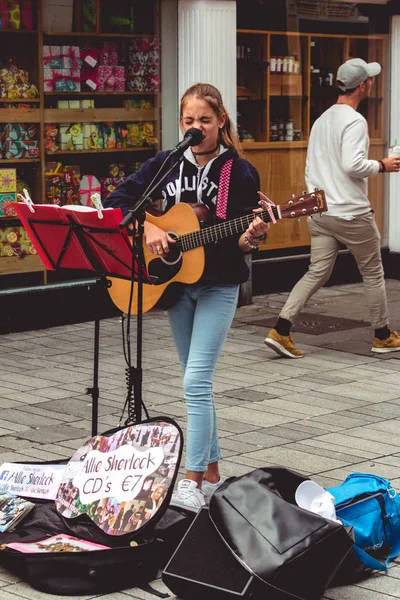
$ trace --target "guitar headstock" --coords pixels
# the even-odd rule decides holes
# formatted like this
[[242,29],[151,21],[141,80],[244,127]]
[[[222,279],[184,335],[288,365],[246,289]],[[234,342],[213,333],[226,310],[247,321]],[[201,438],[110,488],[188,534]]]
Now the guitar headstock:
[[279,205],[280,211],[282,218],[296,218],[307,215],[317,214],[328,210],[324,191],[317,189],[311,193],[304,192],[300,197],[294,197],[286,203]]

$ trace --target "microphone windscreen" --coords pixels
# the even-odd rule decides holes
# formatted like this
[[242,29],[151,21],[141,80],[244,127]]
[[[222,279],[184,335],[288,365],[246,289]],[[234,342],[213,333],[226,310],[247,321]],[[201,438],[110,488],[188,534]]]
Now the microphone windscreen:
[[189,146],[195,146],[199,144],[204,138],[205,137],[199,129],[195,128],[191,128],[185,132],[184,138],[192,137],[191,138]]

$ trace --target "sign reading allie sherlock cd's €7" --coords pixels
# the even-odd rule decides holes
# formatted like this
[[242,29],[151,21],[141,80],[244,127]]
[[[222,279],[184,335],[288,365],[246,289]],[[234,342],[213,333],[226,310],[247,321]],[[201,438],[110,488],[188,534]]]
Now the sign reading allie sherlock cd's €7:
[[171,422],[153,420],[149,422],[130,426],[117,432],[110,436],[96,436],[91,438],[74,454],[66,467],[55,501],[58,512],[69,519],[85,513],[106,533],[112,535],[123,535],[137,530],[156,514],[161,507],[177,471],[181,454],[182,435],[180,429]]

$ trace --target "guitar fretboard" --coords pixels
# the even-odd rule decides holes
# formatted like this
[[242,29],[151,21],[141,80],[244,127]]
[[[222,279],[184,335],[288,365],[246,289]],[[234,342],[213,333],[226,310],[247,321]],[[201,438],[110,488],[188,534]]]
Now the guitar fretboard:
[[[177,239],[175,247],[184,252],[195,248],[219,241],[230,236],[243,233],[254,219],[257,216],[267,223],[271,221],[270,213],[266,210],[258,213],[249,214],[242,217],[224,222],[182,235]],[[272,209],[275,219],[278,220],[282,217],[277,206],[273,206]]]

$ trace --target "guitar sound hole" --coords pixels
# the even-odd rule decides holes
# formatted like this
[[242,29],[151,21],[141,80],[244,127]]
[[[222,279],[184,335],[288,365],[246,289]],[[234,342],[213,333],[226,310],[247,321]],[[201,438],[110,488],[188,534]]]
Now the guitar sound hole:
[[[182,253],[180,249],[175,247],[175,244],[171,244],[169,253],[164,257],[156,257],[148,263],[148,272],[150,276],[154,281],[154,285],[159,285],[167,283],[178,274],[182,266]],[[172,232],[167,233],[174,239],[179,238],[176,234]]]
[[[179,261],[180,263],[181,261],[181,254],[182,254],[180,249],[176,247],[176,244],[170,244],[168,254],[160,259],[169,265],[173,265]],[[168,234],[172,239],[178,239],[178,235],[173,232],[169,231]]]

